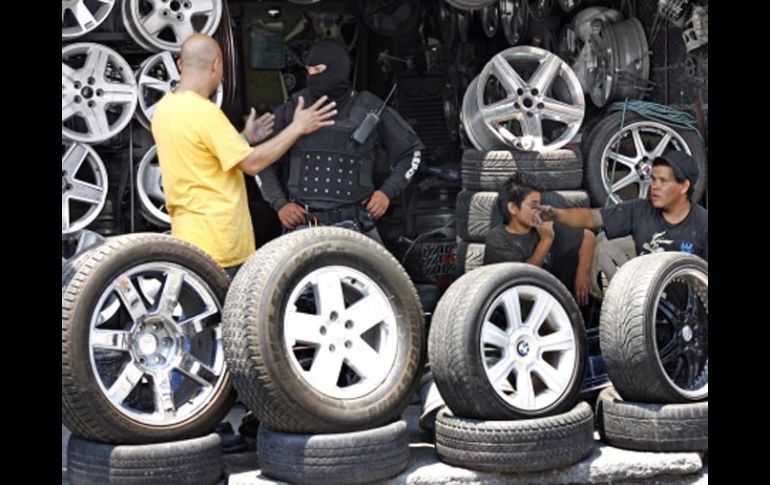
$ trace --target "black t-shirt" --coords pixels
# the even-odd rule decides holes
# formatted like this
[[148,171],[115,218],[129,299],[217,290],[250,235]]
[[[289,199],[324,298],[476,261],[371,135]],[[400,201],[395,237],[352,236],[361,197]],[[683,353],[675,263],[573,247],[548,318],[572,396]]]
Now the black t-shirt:
[[694,204],[686,218],[678,224],[671,224],[664,219],[661,210],[655,208],[649,200],[643,199],[638,199],[601,209],[601,214],[608,239],[632,235],[638,255],[667,251],[680,251],[694,254],[708,260],[708,211],[700,205]]
[[[554,223],[555,238],[544,260],[543,267],[559,279],[569,290],[573,292],[578,259],[578,252],[584,238],[584,230],[569,227]],[[534,228],[525,234],[510,234],[504,226],[500,225],[489,231],[486,237],[485,243],[484,264],[491,264],[503,262],[526,262],[534,252],[536,247],[540,240],[539,234]]]

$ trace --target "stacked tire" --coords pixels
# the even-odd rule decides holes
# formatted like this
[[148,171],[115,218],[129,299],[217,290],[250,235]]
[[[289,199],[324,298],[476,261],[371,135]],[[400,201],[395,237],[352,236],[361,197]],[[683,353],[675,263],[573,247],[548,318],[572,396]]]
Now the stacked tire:
[[228,366],[241,399],[261,422],[257,438],[260,468],[265,475],[295,483],[356,483],[387,478],[402,472],[410,458],[405,420],[399,419],[418,385],[425,340],[420,303],[415,289],[404,269],[382,246],[361,234],[341,228],[322,227],[295,231],[264,245],[246,262],[235,277],[225,303],[223,335]]
[[503,222],[498,201],[498,191],[509,177],[518,175],[527,183],[538,186],[544,190],[542,197],[543,203],[563,208],[589,206],[588,194],[581,189],[583,176],[582,159],[579,151],[564,149],[541,153],[512,150],[481,151],[469,149],[464,151],[462,161],[462,178],[463,190],[458,194],[456,208],[458,244],[456,269],[460,275],[481,266],[484,258],[484,242],[488,231]]
[[544,270],[524,263],[500,263],[479,268],[458,279],[447,291],[438,304],[431,326],[428,351],[435,384],[447,406],[438,409],[435,421],[436,450],[441,460],[452,465],[493,472],[514,473],[562,468],[582,460],[593,451],[593,412],[586,402],[576,403],[585,368],[586,356],[586,336],[579,308],[565,286]]
[[133,234],[110,238],[69,259],[62,269],[62,421],[72,433],[68,446],[67,473],[71,484],[136,483],[176,483],[210,485],[218,482],[222,476],[221,438],[212,431],[230,409],[235,397],[224,361],[221,337],[221,308],[231,280],[216,262],[196,247],[169,236],[157,234]]
[[601,316],[601,345],[607,371],[614,386],[603,390],[597,403],[597,415],[601,439],[614,446],[642,451],[689,451],[708,452],[708,263],[698,257],[687,253],[667,252],[640,256],[623,265],[612,280],[606,293]]

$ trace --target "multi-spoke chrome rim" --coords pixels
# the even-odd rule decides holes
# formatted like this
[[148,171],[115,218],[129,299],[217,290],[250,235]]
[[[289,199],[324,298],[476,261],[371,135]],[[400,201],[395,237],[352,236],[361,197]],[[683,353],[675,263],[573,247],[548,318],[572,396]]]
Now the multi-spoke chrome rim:
[[681,136],[672,128],[664,124],[651,121],[639,121],[626,126],[614,134],[605,146],[601,159],[601,171],[602,183],[612,202],[616,203],[635,198],[647,198],[652,182],[652,163],[654,159],[669,150],[684,151],[691,155],[690,148]]
[[667,379],[682,395],[694,400],[701,399],[708,396],[708,276],[703,272],[688,268],[674,272],[664,282],[656,298],[655,331],[655,341],[657,354]]
[[559,302],[549,293],[541,288],[529,285],[522,285],[506,289],[493,302],[484,316],[480,338],[480,349],[487,378],[499,396],[507,403],[515,408],[528,411],[543,409],[557,401],[569,388],[577,365],[576,338],[568,314]]
[[[180,80],[180,74],[172,53],[167,51],[156,54],[145,60],[137,71],[138,97],[139,109],[137,113],[137,117],[142,125],[149,130],[151,121],[158,103],[165,94],[175,89]],[[217,106],[221,106],[223,98],[223,88],[222,83],[210,98]]]
[[211,288],[196,274],[176,264],[167,262],[152,262],[133,267],[118,275],[100,295],[89,325],[89,354],[90,364],[102,393],[122,415],[146,425],[164,426],[180,423],[201,412],[222,387],[226,375],[221,336],[221,306]]
[[137,190],[140,202],[145,212],[145,216],[152,222],[159,225],[167,226],[171,224],[170,217],[166,208],[161,176],[161,172],[157,156],[157,150],[156,146],[152,146],[143,157],[139,164],[136,175],[137,183]]
[[97,143],[102,142],[118,134],[129,122],[134,113],[137,102],[136,83],[130,66],[116,51],[101,45],[90,43],[77,43],[62,47],[62,135],[64,139],[86,143]]
[[469,87],[464,96],[462,113],[464,126],[471,141],[478,150],[504,149],[510,147],[522,150],[542,152],[556,150],[571,140],[578,131],[583,120],[585,105],[582,89],[574,72],[557,56],[543,49],[528,46],[509,48],[495,55]]
[[124,14],[129,34],[141,45],[150,50],[179,52],[185,39],[194,33],[199,32],[209,35],[213,34],[219,24],[222,14],[222,0],[125,0]]
[[97,0],[88,2],[83,0],[62,0],[62,39],[71,40],[87,33],[98,27],[110,14],[115,3],[115,0]]
[[339,399],[355,399],[372,392],[384,382],[395,364],[397,353],[397,323],[393,306],[384,292],[371,278],[359,271],[345,266],[327,266],[312,271],[295,286],[290,294],[283,322],[284,343],[292,365],[305,382],[320,393]]
[[78,143],[67,144],[63,143],[62,166],[62,234],[69,234],[84,228],[94,221],[101,211],[105,204],[108,188],[108,181],[106,169],[100,157],[90,146]]

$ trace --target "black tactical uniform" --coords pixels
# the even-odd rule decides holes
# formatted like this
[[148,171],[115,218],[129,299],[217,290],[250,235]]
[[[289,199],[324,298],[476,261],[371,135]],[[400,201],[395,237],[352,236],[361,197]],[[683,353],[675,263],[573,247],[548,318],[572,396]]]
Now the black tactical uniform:
[[[291,124],[299,96],[303,96],[307,107],[324,93],[336,101],[338,113],[333,126],[322,128],[311,134],[302,136],[282,158],[259,174],[258,179],[262,193],[273,209],[279,211],[291,200],[308,210],[307,219],[308,224],[341,225],[367,233],[374,228],[374,223],[362,203],[376,190],[380,190],[391,200],[407,186],[420,164],[420,151],[423,147],[417,135],[396,111],[386,106],[380,116],[380,122],[370,136],[361,144],[351,139],[351,135],[361,124],[370,111],[379,109],[383,101],[368,91],[357,92],[350,88],[347,78],[348,65],[340,68],[338,60],[343,56],[336,55],[312,61],[312,51],[307,65],[326,64],[329,72],[308,77],[309,88],[295,94],[290,100],[275,111],[275,133]],[[392,170],[380,187],[376,187],[373,176],[378,152],[384,156]],[[311,79],[330,74],[339,76],[339,80],[314,93]],[[326,47],[333,51],[339,47],[326,41]],[[276,172],[280,173],[283,184],[279,180]]]

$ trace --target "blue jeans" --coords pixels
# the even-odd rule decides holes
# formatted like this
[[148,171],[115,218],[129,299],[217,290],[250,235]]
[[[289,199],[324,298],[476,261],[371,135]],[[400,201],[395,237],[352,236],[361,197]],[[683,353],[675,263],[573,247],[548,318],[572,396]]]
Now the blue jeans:
[[234,278],[236,274],[242,266],[242,264],[237,265],[224,268],[226,272],[231,279],[233,279]]

